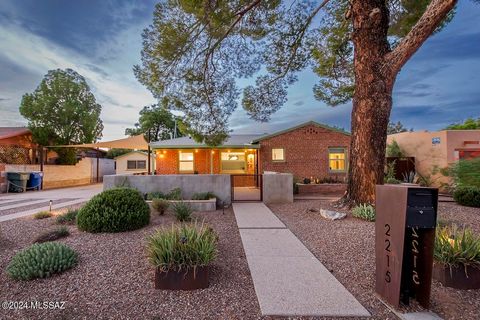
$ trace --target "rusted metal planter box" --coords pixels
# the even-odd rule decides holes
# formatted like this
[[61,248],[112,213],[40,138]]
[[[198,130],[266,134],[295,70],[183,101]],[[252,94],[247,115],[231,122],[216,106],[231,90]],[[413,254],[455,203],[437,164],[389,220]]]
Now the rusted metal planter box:
[[[433,269],[433,278],[442,283],[444,286],[462,290],[475,289],[480,289],[480,268],[476,268],[471,266],[468,266],[465,268],[462,266],[450,268],[442,263],[435,262]],[[467,278],[466,272],[469,276]]]
[[163,272],[157,269],[156,268],[155,275],[155,289],[172,290],[192,290],[208,288],[209,284],[209,266],[203,266],[201,267],[191,268],[187,270],[173,271]]
[[342,183],[338,183],[326,184],[328,183],[320,184],[309,184],[297,183],[299,194],[307,194],[311,193],[331,195],[341,195],[345,193],[347,185]]

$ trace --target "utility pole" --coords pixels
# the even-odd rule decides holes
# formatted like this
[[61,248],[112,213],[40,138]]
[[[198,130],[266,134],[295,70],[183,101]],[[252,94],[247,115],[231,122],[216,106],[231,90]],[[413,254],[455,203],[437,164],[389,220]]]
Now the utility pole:
[[150,133],[150,128],[147,133],[148,144],[147,155],[148,171],[148,175],[152,174],[151,173],[151,155],[150,138],[151,140]]

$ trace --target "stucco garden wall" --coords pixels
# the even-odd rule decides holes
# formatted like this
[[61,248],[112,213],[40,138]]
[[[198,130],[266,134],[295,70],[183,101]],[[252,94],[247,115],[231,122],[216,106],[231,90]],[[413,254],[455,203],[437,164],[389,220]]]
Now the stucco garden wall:
[[[96,159],[92,158],[84,158],[75,165],[44,165],[43,172],[43,188],[48,189],[84,185],[95,182],[96,176]],[[40,171],[40,165],[25,165],[3,164],[0,169],[0,176],[4,179],[1,179],[0,189],[1,193],[6,191],[6,172],[25,172]],[[105,174],[113,174],[113,159],[99,159],[100,165],[99,177]]]
[[113,175],[105,176],[103,181],[104,185],[104,190],[110,189],[116,187],[131,187],[136,189],[143,193],[156,192],[166,193],[175,188],[181,188],[183,199],[191,199],[194,193],[207,192],[212,192],[217,196],[219,200],[226,204],[231,204],[231,184],[230,175],[222,174],[213,174],[215,175],[206,174],[190,175],[192,174],[176,175],[156,175],[144,176],[122,175]]
[[286,173],[274,173],[270,174],[263,174],[263,202],[267,204],[272,203],[289,203],[293,202],[293,175]]

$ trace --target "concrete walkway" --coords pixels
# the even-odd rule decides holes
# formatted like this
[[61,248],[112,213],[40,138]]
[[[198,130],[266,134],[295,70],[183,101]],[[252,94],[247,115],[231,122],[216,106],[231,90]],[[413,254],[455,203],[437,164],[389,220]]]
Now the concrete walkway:
[[22,193],[6,193],[0,194],[0,222],[15,219],[21,217],[32,215],[40,211],[49,210],[49,201],[53,201],[52,209],[58,209],[79,204],[88,201],[89,199],[103,190],[102,184],[96,184],[92,185],[56,189],[37,191],[30,191]]
[[233,208],[260,306],[262,315],[279,316],[294,316],[367,317],[371,315],[299,240],[263,203],[234,203]]

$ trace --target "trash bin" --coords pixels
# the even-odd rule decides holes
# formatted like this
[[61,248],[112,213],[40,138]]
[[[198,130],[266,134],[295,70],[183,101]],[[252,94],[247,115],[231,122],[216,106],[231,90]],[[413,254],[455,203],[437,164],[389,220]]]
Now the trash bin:
[[43,175],[42,172],[31,172],[27,184],[27,189],[30,190],[40,190],[41,188],[42,179]]
[[9,183],[9,188],[8,192],[22,192],[26,191],[27,183],[28,180],[30,176],[30,172],[7,172],[7,179]]

